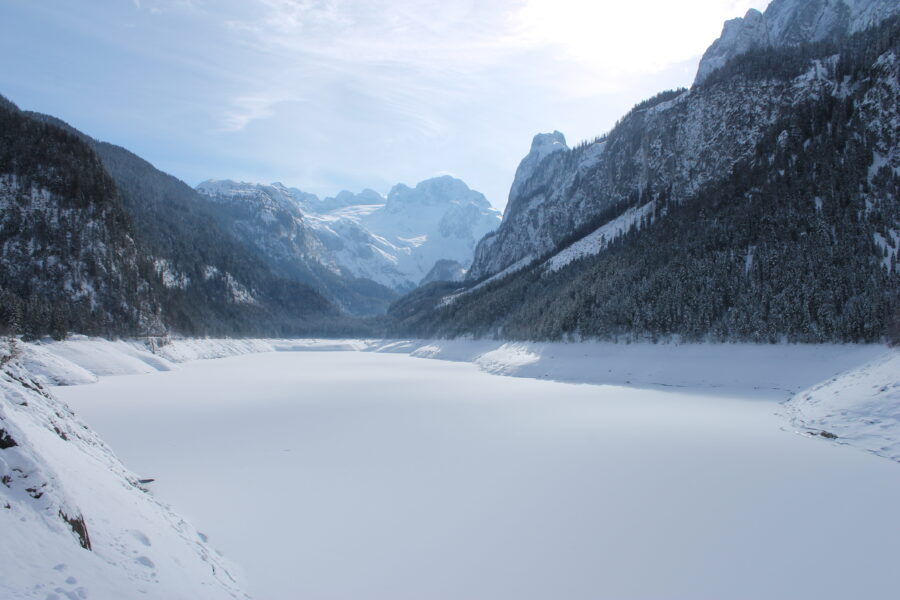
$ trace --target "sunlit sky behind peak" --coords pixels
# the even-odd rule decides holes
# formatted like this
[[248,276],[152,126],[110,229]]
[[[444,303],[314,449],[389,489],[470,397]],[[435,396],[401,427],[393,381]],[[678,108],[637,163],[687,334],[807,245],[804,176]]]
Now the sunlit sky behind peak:
[[563,130],[570,145],[607,131],[633,104],[664,89],[690,85],[701,54],[720,33],[724,20],[741,16],[750,8],[763,9],[769,0],[630,0],[615,2],[568,0],[171,0],[1,0],[0,5],[0,92],[23,108],[54,114],[96,138],[120,144],[193,185],[208,178],[285,183],[323,196],[370,187],[384,193],[396,182],[411,184],[443,172],[459,176],[502,210],[515,168],[538,131]]

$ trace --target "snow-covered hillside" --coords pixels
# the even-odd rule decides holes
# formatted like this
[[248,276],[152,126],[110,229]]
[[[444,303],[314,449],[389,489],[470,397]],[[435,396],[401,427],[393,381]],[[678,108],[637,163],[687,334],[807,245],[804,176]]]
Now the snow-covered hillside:
[[111,177],[102,167],[89,145],[64,128],[26,113],[4,98],[0,98],[0,331],[43,335],[75,330],[99,333],[130,333],[138,331],[156,334],[165,331],[165,318],[160,313],[161,295],[143,248],[136,240],[135,229],[126,217],[124,203]]
[[[344,191],[335,197],[321,200],[315,196],[280,184],[265,185],[222,181],[209,181],[199,184],[198,190],[213,198],[220,198],[231,203],[238,201],[249,210],[255,210],[268,222],[293,219],[295,238],[304,240],[304,255],[332,269],[342,269],[354,277],[368,279],[400,292],[415,288],[439,260],[453,260],[466,267],[470,264],[475,246],[482,236],[496,228],[500,222],[500,216],[480,193],[470,189],[459,179],[443,176],[420,182],[414,189],[398,183],[385,198],[370,189],[355,195]],[[270,216],[274,208],[280,216]]]
[[356,276],[336,262],[304,215],[319,200],[314,196],[276,183],[269,185],[238,184],[230,181],[205,181],[196,190],[210,200],[219,219],[234,236],[255,252],[277,273],[285,278],[305,283],[318,291],[335,305],[352,315],[366,315],[382,313],[396,295],[393,291],[369,281],[358,281]]
[[546,264],[547,270],[553,271],[558,270],[572,262],[588,256],[596,254],[603,250],[610,242],[631,229],[640,227],[642,220],[647,219],[652,213],[656,203],[652,201],[644,205],[628,209],[623,213],[554,255]]
[[[162,600],[183,600],[244,598],[237,571],[212,548],[206,537],[153,495],[137,476],[121,464],[110,448],[80,419],[37,380],[21,359],[29,351],[18,341],[3,340],[0,349],[0,526],[3,542],[0,546],[0,597],[7,599],[121,599],[137,597]],[[93,376],[83,369],[73,369],[72,377],[83,383]],[[55,372],[66,362],[56,357]]]
[[900,462],[900,351],[892,351],[878,356],[866,363],[830,378],[826,381],[796,395],[787,406],[789,415],[797,428],[836,442],[856,447]]

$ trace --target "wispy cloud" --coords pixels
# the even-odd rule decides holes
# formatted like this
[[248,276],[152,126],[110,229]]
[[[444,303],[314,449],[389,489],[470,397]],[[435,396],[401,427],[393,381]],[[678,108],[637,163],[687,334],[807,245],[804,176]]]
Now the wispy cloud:
[[221,132],[234,132],[242,130],[253,121],[270,117],[274,114],[274,110],[277,105],[291,99],[281,94],[261,94],[247,96],[239,96],[231,99],[231,106],[226,109],[221,119]]
[[[338,79],[352,80],[376,101],[406,111],[417,94],[422,107],[445,104],[457,95],[477,93],[487,73],[503,71],[525,84],[534,83],[559,96],[577,98],[619,90],[639,74],[652,74],[700,54],[725,20],[753,6],[762,8],[768,0],[698,0],[688,5],[657,0],[634,0],[618,3],[592,3],[581,0],[503,0],[491,2],[463,0],[254,0],[254,18],[228,22],[245,44],[261,55],[258,77],[262,87],[289,86],[328,85]],[[236,110],[255,119],[272,113],[267,110]],[[235,106],[222,117],[230,123],[245,123],[249,120],[234,119]],[[238,107],[247,104],[243,93],[232,101]]]

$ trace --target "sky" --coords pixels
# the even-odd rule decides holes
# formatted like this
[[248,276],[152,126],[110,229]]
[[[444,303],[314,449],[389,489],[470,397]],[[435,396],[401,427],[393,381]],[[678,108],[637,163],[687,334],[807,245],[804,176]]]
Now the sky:
[[691,85],[701,54],[720,33],[725,20],[744,15],[749,8],[763,9],[769,0],[628,0],[616,2],[573,0],[67,0],[0,0],[0,93],[25,109],[53,114],[94,137],[123,146],[192,185],[210,178],[284,184],[323,196],[371,188],[384,194],[396,183],[410,184],[445,173],[461,178],[502,211],[516,167],[538,132],[562,130],[570,145],[604,134],[636,103],[662,90]]

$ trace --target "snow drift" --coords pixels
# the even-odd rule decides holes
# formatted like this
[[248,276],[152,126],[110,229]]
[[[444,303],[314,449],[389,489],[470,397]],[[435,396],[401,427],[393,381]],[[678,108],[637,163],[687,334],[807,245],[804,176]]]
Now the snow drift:
[[0,546],[0,597],[53,599],[70,598],[133,598],[138,593],[147,598],[174,600],[245,598],[233,567],[209,546],[205,537],[167,506],[153,498],[135,474],[126,469],[102,440],[41,384],[52,374],[71,383],[93,381],[96,375],[62,357],[83,345],[87,354],[114,356],[110,369],[141,368],[125,343],[107,343],[100,352],[87,341],[55,345],[51,353],[30,345],[25,351],[45,375],[36,378],[25,366],[21,342],[4,340],[0,349],[0,527],[4,542]]

